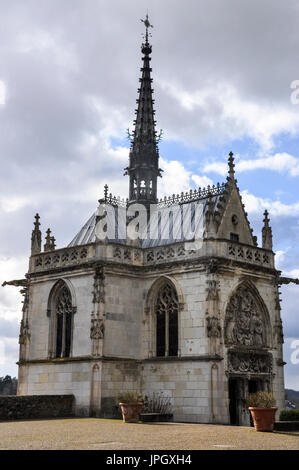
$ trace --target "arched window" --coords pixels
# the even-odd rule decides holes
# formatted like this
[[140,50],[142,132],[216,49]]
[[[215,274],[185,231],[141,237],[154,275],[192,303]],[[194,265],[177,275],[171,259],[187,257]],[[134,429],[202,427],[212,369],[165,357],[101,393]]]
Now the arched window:
[[167,283],[162,287],[161,287],[158,293],[155,312],[156,314],[156,356],[178,356],[178,312],[179,306],[177,292],[171,284]]
[[70,357],[71,353],[72,339],[72,329],[74,308],[72,304],[72,298],[70,290],[64,281],[59,281],[54,287],[51,292],[49,300],[50,308],[48,312],[50,315],[51,320],[50,327],[50,334],[49,355],[54,358],[65,357]]

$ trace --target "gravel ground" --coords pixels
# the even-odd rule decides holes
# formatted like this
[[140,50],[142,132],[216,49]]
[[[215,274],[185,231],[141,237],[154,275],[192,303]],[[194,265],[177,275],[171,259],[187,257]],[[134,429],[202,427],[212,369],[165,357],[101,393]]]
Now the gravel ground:
[[210,450],[225,449],[233,450],[258,449],[288,449],[299,450],[299,432],[283,432],[265,433],[257,432],[252,428],[215,425],[174,423],[126,424],[118,420],[87,418],[85,419],[66,419],[31,421],[0,422],[0,449],[42,449],[46,450],[63,449],[118,450],[159,450],[201,450],[206,449]]

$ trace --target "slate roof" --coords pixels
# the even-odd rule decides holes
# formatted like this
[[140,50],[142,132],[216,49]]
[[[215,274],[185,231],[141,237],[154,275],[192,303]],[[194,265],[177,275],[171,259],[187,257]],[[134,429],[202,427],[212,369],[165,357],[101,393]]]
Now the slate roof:
[[[169,207],[159,208],[161,215],[158,220],[158,237],[153,239],[144,235],[144,239],[139,241],[141,248],[147,248],[157,246],[163,246],[177,242],[188,241],[192,240],[194,236],[194,232],[195,228],[194,223],[195,205],[199,204],[203,204],[202,216],[204,216],[207,210],[208,202],[208,198],[207,197],[194,201],[188,202],[177,206],[180,210],[173,211],[169,219],[165,216],[167,211],[171,210],[172,206]],[[94,212],[70,243],[69,247],[77,246],[96,242],[96,236],[95,232],[96,222],[96,212]],[[181,234],[181,222],[182,218],[181,213],[184,209],[186,211],[191,210],[191,231],[183,236]],[[110,243],[126,244],[126,240],[115,237],[115,239],[108,239]],[[220,194],[212,197],[214,207],[216,207],[219,200]],[[202,222],[202,219],[197,219],[197,229]],[[109,224],[109,213],[107,216],[107,221]],[[168,230],[168,219],[170,228]],[[117,225],[117,216],[116,218],[116,227]]]

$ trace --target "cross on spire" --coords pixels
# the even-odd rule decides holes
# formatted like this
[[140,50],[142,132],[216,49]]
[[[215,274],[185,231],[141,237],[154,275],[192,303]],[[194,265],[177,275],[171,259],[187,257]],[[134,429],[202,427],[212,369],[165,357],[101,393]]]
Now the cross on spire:
[[40,225],[40,221],[39,223],[40,217],[38,213],[35,215],[35,221],[34,223],[35,229],[38,229]]

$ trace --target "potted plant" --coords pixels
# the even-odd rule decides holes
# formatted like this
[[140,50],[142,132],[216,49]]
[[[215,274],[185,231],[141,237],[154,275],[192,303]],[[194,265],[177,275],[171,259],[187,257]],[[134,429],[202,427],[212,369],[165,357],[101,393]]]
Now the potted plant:
[[173,417],[172,410],[171,400],[168,396],[164,396],[163,392],[154,392],[150,395],[145,396],[144,406],[141,415],[141,420],[145,422],[154,421],[169,421]]
[[140,415],[141,410],[143,406],[144,399],[143,395],[139,392],[135,391],[130,391],[119,394],[118,397],[119,404],[121,408],[123,418],[123,422],[128,423],[138,423]]
[[275,418],[275,414],[278,408],[276,406],[276,401],[272,393],[260,391],[253,394],[249,394],[247,401],[248,406],[253,419],[254,425],[256,431],[265,431],[272,432],[274,427]]

